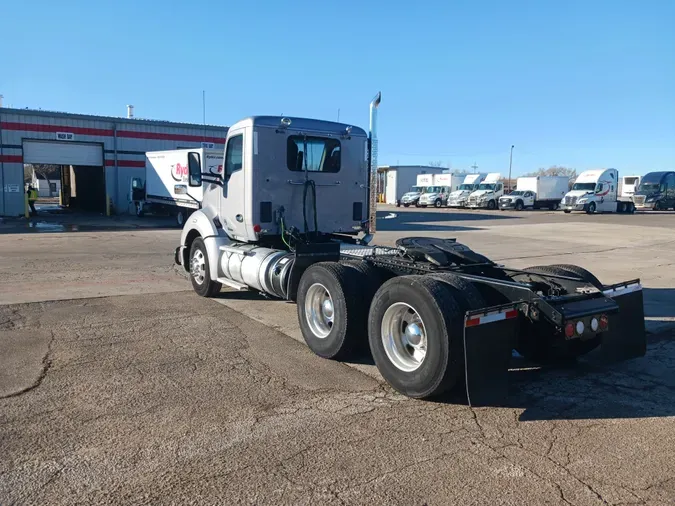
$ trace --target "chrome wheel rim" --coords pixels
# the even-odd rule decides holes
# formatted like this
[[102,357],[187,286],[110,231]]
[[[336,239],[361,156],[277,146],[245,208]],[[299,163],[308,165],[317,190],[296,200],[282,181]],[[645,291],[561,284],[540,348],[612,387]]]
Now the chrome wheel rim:
[[308,288],[304,303],[305,317],[308,325],[315,336],[321,339],[326,338],[330,333],[333,327],[334,321],[334,307],[333,300],[329,292],[323,284],[315,283]]
[[197,249],[194,253],[191,259],[190,267],[190,271],[192,276],[196,283],[200,285],[204,283],[206,274],[205,271],[205,266],[206,266],[204,254],[201,249]]
[[390,306],[384,313],[381,326],[381,337],[386,355],[394,366],[403,372],[412,372],[418,369],[424,362],[427,350],[427,336],[424,323],[417,311],[411,306],[401,301]]

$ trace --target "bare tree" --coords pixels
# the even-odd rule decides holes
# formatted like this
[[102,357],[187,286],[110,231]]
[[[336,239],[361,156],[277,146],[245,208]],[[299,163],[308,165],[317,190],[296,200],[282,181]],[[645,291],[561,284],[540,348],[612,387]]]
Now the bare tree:
[[439,167],[439,168],[444,166],[444,163],[441,161],[430,161],[428,164],[428,166],[433,167]]
[[50,196],[52,196],[51,185],[51,181],[55,181],[59,178],[60,170],[60,165],[42,164],[34,164],[30,165],[24,165],[24,180],[26,183],[26,170],[28,167],[31,175],[28,179],[28,181],[32,181],[32,173],[34,172],[37,176],[41,177],[47,181]]
[[528,176],[564,176],[573,179],[577,178],[577,173],[576,169],[569,168],[560,166],[552,166],[547,169],[541,168],[536,171],[532,173],[528,174]]

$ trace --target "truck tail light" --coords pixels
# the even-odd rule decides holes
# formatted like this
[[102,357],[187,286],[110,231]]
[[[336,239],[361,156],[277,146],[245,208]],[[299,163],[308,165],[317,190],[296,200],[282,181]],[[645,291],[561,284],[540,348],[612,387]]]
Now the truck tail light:
[[260,225],[259,224],[255,224],[253,227],[253,231],[256,233],[260,233],[261,231],[262,230]]
[[607,330],[609,322],[607,315],[602,315],[600,318],[599,323],[600,329],[604,331],[605,330]]
[[575,325],[571,322],[566,324],[565,329],[565,335],[568,339],[569,338],[573,337],[575,332]]

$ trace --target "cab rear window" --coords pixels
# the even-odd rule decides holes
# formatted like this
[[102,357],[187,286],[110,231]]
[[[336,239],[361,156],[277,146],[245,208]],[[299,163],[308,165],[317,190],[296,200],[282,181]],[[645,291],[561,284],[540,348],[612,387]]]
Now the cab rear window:
[[338,139],[297,135],[288,136],[287,145],[287,166],[289,170],[294,171],[325,172],[334,173],[339,171],[341,166],[341,145]]

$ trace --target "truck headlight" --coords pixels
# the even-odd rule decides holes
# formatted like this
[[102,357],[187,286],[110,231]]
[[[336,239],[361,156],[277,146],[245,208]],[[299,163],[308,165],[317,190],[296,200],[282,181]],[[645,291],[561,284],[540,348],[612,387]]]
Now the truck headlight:
[[655,198],[654,197],[650,197],[646,199],[646,202],[654,202],[655,200]]
[[584,198],[577,200],[578,205],[579,204],[583,204],[588,202],[588,199]]

